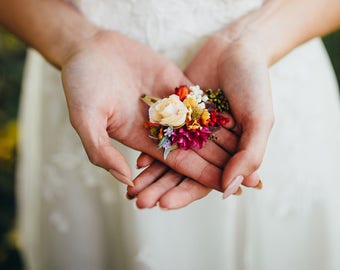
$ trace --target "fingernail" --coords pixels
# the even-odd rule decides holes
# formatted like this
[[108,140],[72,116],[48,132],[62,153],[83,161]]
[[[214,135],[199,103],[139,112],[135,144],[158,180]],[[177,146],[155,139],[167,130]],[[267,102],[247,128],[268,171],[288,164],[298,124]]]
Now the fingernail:
[[135,196],[133,195],[128,194],[130,193],[126,193],[126,199],[131,201],[131,200],[135,199]]
[[225,199],[231,195],[231,194],[235,193],[241,184],[244,179],[244,177],[240,175],[240,176],[235,177],[231,182],[226,189],[223,194],[223,199]]
[[241,195],[243,191],[241,187],[238,187],[237,191],[234,193],[233,194],[233,195],[238,196],[240,196]]
[[109,172],[118,180],[123,183],[133,187],[134,185],[132,181],[130,180],[125,176],[112,169],[110,169]]
[[141,166],[137,163],[136,164],[136,169],[141,169],[145,167]]
[[261,190],[263,188],[263,184],[261,180],[259,180],[258,184],[253,188]]
[[163,207],[161,206],[159,200],[156,204],[156,206],[158,206],[160,210],[165,211],[171,210],[169,208]]

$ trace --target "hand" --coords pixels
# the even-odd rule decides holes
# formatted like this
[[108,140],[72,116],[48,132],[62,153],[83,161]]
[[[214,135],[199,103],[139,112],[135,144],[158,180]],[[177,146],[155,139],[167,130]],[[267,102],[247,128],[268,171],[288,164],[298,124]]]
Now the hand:
[[231,111],[236,123],[233,131],[240,135],[240,140],[236,152],[225,166],[222,179],[222,187],[225,192],[223,197],[225,198],[237,190],[238,186],[242,183],[248,186],[254,186],[258,183],[247,182],[255,180],[252,178],[246,178],[258,169],[262,161],[268,137],[274,121],[271,96],[271,91],[266,60],[262,48],[256,47],[256,42],[252,42],[247,39],[236,39],[232,42],[227,36],[234,32],[231,25],[212,36],[198,53],[186,69],[185,73],[192,82],[199,84],[203,88],[207,87],[222,88],[229,100]]
[[[146,208],[152,208],[158,205],[163,209],[172,210],[182,208],[195,201],[208,195],[212,189],[201,184],[172,170],[164,164],[157,161],[148,155],[142,153],[137,161],[137,168],[146,168],[134,181],[135,186],[127,188],[127,198],[132,199],[136,198],[136,206],[141,209]],[[256,186],[250,186],[258,189],[262,189],[262,184],[257,173],[256,172],[246,178],[245,183],[257,183]],[[240,186],[234,193],[234,195],[239,195],[243,192]],[[220,184],[220,179],[214,179],[216,185]]]
[[[268,71],[264,56],[261,54],[261,50],[242,40],[231,42],[225,38],[230,29],[227,27],[210,38],[189,65],[185,72],[194,84],[198,84],[203,88],[223,88],[229,100],[233,116],[236,123],[232,130],[241,137],[233,140],[235,150],[232,157],[226,164],[223,175],[223,183],[221,189],[214,189],[225,191],[224,198],[237,191],[240,184],[252,187],[262,186],[256,171],[262,160],[266,143],[273,123],[273,117],[270,86],[268,78]],[[203,186],[214,186],[215,178],[201,186],[184,177],[174,176],[174,172],[168,172],[164,177],[164,172],[169,170],[165,167],[161,168],[160,164],[154,163],[150,167],[151,169],[158,168],[158,174],[150,174],[149,168],[142,173],[136,180],[136,187],[127,189],[129,197],[138,195],[137,205],[141,207],[152,207],[157,201],[165,208],[177,208],[185,205],[208,194],[210,190]],[[236,183],[230,184],[236,178]],[[146,175],[150,178],[148,183]],[[181,185],[187,188],[182,189]],[[178,183],[182,183],[175,187]],[[187,187],[191,186],[191,190]]]
[[[163,160],[163,154],[149,138],[147,131],[142,127],[147,115],[147,106],[140,101],[140,95],[145,94],[161,97],[168,96],[176,86],[190,83],[180,70],[173,64],[143,45],[129,39],[121,34],[110,31],[100,31],[92,38],[81,44],[62,66],[62,75],[65,92],[70,114],[70,121],[79,134],[91,162],[108,170],[121,182],[131,185],[130,179],[131,175],[130,169],[124,157],[111,145],[110,136],[128,146],[146,153],[159,160]],[[213,143],[208,144],[204,151],[200,152],[177,150],[170,154],[165,162],[169,166],[180,173],[184,174],[203,183],[208,183],[211,178],[220,179],[221,175],[220,167],[229,156],[224,150]],[[211,155],[212,151],[216,155]]]

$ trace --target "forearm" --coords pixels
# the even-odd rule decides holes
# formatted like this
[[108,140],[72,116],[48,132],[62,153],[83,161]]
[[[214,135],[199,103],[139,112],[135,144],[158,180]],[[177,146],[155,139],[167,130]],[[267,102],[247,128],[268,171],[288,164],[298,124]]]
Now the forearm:
[[315,37],[324,35],[340,27],[340,0],[267,0],[261,8],[245,16],[234,24],[234,31],[238,33],[238,38],[247,42],[253,43],[264,50],[264,55],[269,66],[276,62],[297,46]]
[[82,41],[91,37],[96,33],[97,28],[78,12],[75,8],[61,0],[32,0],[28,1],[16,0],[2,0],[0,3],[0,24],[16,35],[29,45],[36,49],[52,64],[60,69],[64,62],[72,52]]

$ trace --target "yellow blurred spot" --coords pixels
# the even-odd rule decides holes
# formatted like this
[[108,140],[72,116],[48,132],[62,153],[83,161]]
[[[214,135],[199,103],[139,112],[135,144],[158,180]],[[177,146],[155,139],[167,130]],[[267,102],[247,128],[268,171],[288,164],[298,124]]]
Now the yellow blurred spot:
[[21,247],[20,242],[20,236],[16,227],[12,228],[7,234],[6,237],[9,243],[14,246],[18,248]]
[[14,152],[17,142],[17,122],[15,121],[9,121],[5,126],[0,128],[0,159],[9,161],[10,160],[14,158]]

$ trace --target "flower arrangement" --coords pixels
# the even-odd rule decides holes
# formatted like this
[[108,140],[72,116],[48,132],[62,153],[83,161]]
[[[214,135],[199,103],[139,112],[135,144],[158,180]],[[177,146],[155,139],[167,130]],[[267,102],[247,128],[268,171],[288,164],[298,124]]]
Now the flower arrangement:
[[164,148],[164,159],[166,159],[169,153],[176,149],[182,149],[187,150],[193,148],[201,149],[207,140],[215,140],[218,138],[212,134],[217,128],[224,125],[230,121],[230,118],[223,116],[222,113],[229,111],[229,104],[221,89],[214,91],[211,89],[204,91],[198,86],[189,86],[183,85],[176,88],[173,94],[168,97],[162,99],[145,95],[141,97],[144,102],[149,105],[149,121],[145,121],[145,126],[149,131],[150,137],[158,141],[158,148]]

